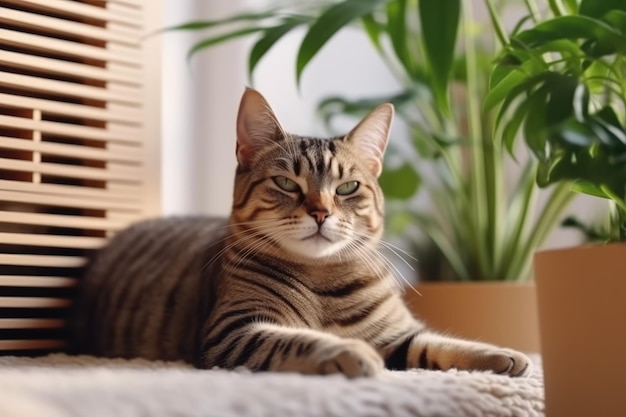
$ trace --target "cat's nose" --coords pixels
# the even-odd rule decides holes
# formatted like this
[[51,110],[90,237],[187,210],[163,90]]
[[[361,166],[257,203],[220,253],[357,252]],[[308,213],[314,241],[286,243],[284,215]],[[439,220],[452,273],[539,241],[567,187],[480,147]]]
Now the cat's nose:
[[318,225],[324,224],[323,223],[327,217],[329,217],[331,213],[326,209],[322,208],[316,208],[308,211],[308,214],[312,216],[315,220]]

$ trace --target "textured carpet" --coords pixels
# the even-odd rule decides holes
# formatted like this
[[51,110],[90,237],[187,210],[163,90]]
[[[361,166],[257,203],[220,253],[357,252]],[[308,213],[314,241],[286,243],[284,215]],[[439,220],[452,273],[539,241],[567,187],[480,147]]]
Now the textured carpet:
[[348,380],[340,376],[303,376],[295,374],[260,373],[254,374],[247,371],[197,370],[180,363],[149,362],[144,360],[112,360],[87,357],[71,357],[57,354],[39,358],[0,357],[0,417],[18,417],[113,416],[120,417],[174,416],[181,417],[222,416],[315,417],[402,416],[439,417],[544,416],[542,372],[538,356],[533,374],[528,378],[514,378],[478,372],[413,370],[405,372],[387,371],[377,378]]

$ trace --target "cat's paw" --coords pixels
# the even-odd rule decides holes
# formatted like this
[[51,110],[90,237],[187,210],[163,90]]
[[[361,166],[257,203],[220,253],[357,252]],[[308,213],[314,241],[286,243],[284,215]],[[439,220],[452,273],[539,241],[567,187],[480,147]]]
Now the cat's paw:
[[341,373],[350,378],[375,376],[383,370],[384,366],[384,361],[378,352],[372,347],[363,341],[354,339],[337,344],[330,345],[323,348],[318,352],[318,359],[317,366],[319,374],[330,374]]
[[475,353],[472,369],[486,370],[490,370],[496,373],[516,377],[528,376],[532,371],[532,362],[527,356],[520,352],[510,349],[501,348],[491,349]]

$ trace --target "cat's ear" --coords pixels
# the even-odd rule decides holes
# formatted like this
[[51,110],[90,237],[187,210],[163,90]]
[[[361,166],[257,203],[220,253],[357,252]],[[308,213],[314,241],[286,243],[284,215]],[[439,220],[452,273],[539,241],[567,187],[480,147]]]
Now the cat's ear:
[[356,148],[356,152],[367,162],[370,170],[376,177],[380,176],[382,170],[384,153],[387,145],[394,115],[394,106],[389,103],[385,103],[378,106],[362,119],[356,127],[346,136],[345,140]]
[[248,168],[256,152],[269,144],[283,139],[284,134],[282,128],[275,115],[268,103],[260,93],[255,90],[247,87],[241,99],[238,113],[236,129],[237,133],[237,141],[236,154],[239,164]]

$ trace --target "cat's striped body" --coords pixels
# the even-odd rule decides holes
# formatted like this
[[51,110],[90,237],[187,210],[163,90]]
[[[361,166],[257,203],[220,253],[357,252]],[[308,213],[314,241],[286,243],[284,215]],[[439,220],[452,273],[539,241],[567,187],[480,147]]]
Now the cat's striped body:
[[82,283],[75,316],[75,346],[79,352],[111,356],[188,360],[203,368],[246,366],[255,370],[292,371],[317,374],[341,372],[349,376],[375,375],[384,365],[401,370],[408,367],[486,369],[513,375],[528,374],[530,362],[524,355],[508,349],[441,336],[425,328],[404,306],[391,273],[392,267],[378,249],[383,230],[383,197],[377,182],[393,110],[385,104],[370,114],[347,137],[325,140],[298,137],[284,133],[264,100],[250,89],[244,95],[238,121],[238,161],[232,214],[227,226],[208,219],[168,219],[145,222],[119,234],[92,263]]
[[76,298],[72,324],[73,348],[75,352],[114,357],[140,357],[155,359],[192,361],[199,354],[197,349],[199,330],[210,311],[216,280],[210,279],[212,268],[205,268],[207,261],[218,251],[220,236],[226,233],[226,221],[218,218],[175,218],[151,220],[139,223],[116,235],[105,249],[101,250],[92,260],[86,273],[80,282],[79,294]]

